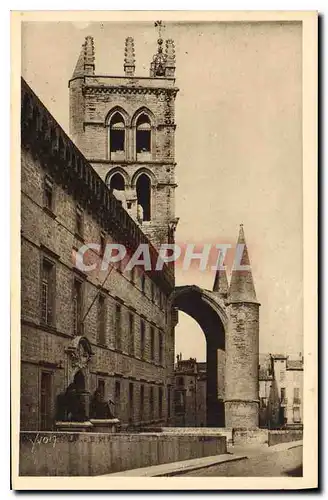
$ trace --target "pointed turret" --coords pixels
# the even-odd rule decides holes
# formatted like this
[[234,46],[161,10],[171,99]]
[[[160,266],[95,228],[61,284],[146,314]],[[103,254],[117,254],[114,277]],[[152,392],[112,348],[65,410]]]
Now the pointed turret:
[[134,41],[132,37],[127,37],[125,41],[125,49],[124,68],[125,76],[128,77],[133,77],[135,72],[135,56]]
[[171,38],[166,41],[165,60],[165,76],[168,77],[174,77],[175,69],[175,47],[174,42]]
[[244,232],[243,226],[241,223],[236,250],[234,266],[232,271],[229,292],[229,303],[242,302],[249,302],[258,303],[256,295],[247,247]]
[[218,269],[216,273],[213,288],[213,292],[216,292],[223,296],[226,296],[228,292],[228,288],[229,288],[227,276],[226,271],[225,269]]
[[80,54],[75,69],[73,73],[72,78],[80,77],[86,75],[93,75],[95,72],[95,59],[94,42],[93,37],[87,36],[82,46]]

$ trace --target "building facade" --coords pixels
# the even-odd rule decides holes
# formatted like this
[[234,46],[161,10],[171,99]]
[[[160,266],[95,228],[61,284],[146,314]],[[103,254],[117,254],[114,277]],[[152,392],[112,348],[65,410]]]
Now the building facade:
[[206,407],[207,403],[206,363],[202,362],[198,362],[194,357],[183,361],[181,353],[177,358],[175,369],[174,402],[174,425],[178,427],[205,427],[207,423]]
[[280,427],[299,427],[303,425],[303,357],[294,358],[281,354],[271,354],[263,357],[259,369],[260,414],[260,426],[265,427],[275,428]]
[[[123,426],[144,426],[154,422],[168,425],[172,417],[171,387],[173,383],[174,355],[174,334],[168,300],[174,288],[174,269],[164,265],[161,271],[139,269],[125,270],[125,263],[101,268],[107,244],[119,243],[125,245],[130,256],[140,244],[149,245],[152,261],[157,258],[156,244],[174,240],[174,101],[177,90],[174,86],[174,47],[171,41],[166,42],[165,65],[163,61],[162,40],[151,66],[151,78],[135,79],[133,41],[127,39],[123,78],[95,76],[93,40],[87,37],[70,83],[70,131],[74,142],[65,133],[26,83],[22,80],[21,143],[21,430],[54,429],[58,420],[71,419],[83,421],[106,416],[117,416]],[[87,251],[84,258],[91,270],[83,272],[77,264],[76,256],[83,244],[97,244],[99,249]],[[77,403],[72,410],[69,405],[73,395]],[[96,408],[108,408],[103,414]]]
[[[234,267],[229,284],[224,268],[217,271],[212,292],[195,286],[175,287],[174,262],[155,269],[160,244],[174,243],[177,221],[175,210],[175,100],[178,90],[175,84],[175,51],[173,41],[159,38],[156,52],[150,64],[149,77],[135,77],[134,41],[126,38],[123,76],[96,75],[93,37],[86,37],[69,85],[70,138],[62,129],[26,83],[22,82],[21,143],[21,429],[26,430],[52,429],[61,421],[73,420],[81,423],[116,415],[123,426],[144,427],[155,423],[169,425],[173,423],[174,349],[174,328],[178,320],[177,310],[182,310],[194,318],[203,330],[207,341],[206,385],[199,379],[200,393],[206,392],[206,415],[197,423],[210,426],[257,427],[259,420],[258,350],[259,346],[259,309],[243,227],[240,227],[237,244],[242,250],[239,260],[243,270]],[[152,264],[150,269],[139,266],[129,270],[125,265],[141,245],[148,248]],[[107,244],[123,245],[127,251],[124,262],[106,266]],[[85,250],[82,260],[87,267],[81,270],[81,247]]]

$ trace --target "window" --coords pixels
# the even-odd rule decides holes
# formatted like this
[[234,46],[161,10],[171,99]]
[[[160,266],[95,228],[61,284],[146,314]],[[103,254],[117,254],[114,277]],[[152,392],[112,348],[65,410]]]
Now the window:
[[52,430],[52,420],[51,416],[52,404],[52,373],[44,371],[41,372],[40,391],[40,426],[41,430]]
[[143,293],[145,293],[146,283],[146,279],[144,274],[142,272],[141,277],[141,288]]
[[141,330],[140,339],[140,351],[141,359],[144,359],[145,355],[145,324],[143,320],[141,320],[140,325]]
[[119,417],[120,413],[120,394],[121,390],[120,383],[121,382],[117,381],[115,383],[115,414],[117,418]]
[[150,332],[150,344],[151,356],[151,360],[154,361],[155,357],[155,331],[153,327],[151,327]]
[[77,205],[76,210],[76,233],[78,236],[82,238],[83,236],[83,211],[81,207]]
[[282,387],[281,390],[281,401],[284,402],[286,395],[286,389]]
[[74,335],[78,335],[82,334],[82,306],[83,294],[82,296],[83,289],[83,285],[81,281],[77,279],[74,279],[73,288],[73,331]]
[[110,140],[109,138],[110,146],[110,153],[124,153],[125,147],[125,125],[123,117],[120,113],[115,113],[112,118],[110,122]]
[[116,173],[111,177],[109,185],[110,189],[115,190],[124,191],[125,189],[125,182],[123,177],[120,173]]
[[153,420],[154,416],[154,389],[151,385],[150,390],[149,404],[150,412],[150,420]]
[[298,388],[294,388],[293,400],[294,404],[300,404],[300,389]]
[[41,274],[42,272],[41,283],[41,318],[43,323],[47,325],[53,325],[54,319],[55,288],[55,268],[53,263],[46,259],[43,259],[42,263],[42,267]]
[[163,335],[160,331],[159,333],[159,364],[162,365],[163,365]]
[[300,408],[299,407],[295,407],[294,409],[293,407],[293,419],[294,423],[298,423],[301,422],[300,412]]
[[151,185],[150,178],[145,174],[141,174],[138,178],[136,184],[137,197],[138,211],[138,217],[140,221],[151,221]]
[[44,182],[44,207],[51,211],[53,211],[54,207],[54,189],[52,180],[48,177],[46,175]]
[[141,422],[143,420],[144,408],[144,385],[141,385],[140,390],[140,418]]
[[98,379],[98,389],[100,396],[102,400],[105,400],[105,380],[103,379]]
[[115,333],[116,345],[116,349],[121,349],[121,306],[117,304],[115,310]]
[[133,415],[134,407],[134,390],[133,383],[129,383],[129,420],[130,422],[133,421],[134,413]]
[[144,153],[149,153],[151,150],[151,125],[149,117],[144,113],[139,116],[136,125],[136,150],[137,154]]
[[282,370],[280,372],[280,381],[285,381],[285,372],[286,371]]
[[132,356],[134,353],[134,318],[133,313],[129,313],[129,352]]
[[106,340],[105,319],[105,298],[103,295],[99,295],[98,300],[98,343],[104,345],[106,344]]
[[163,388],[161,387],[158,388],[159,406],[159,416],[160,420],[162,418],[163,410]]
[[168,404],[167,402],[168,407],[167,405],[167,411],[168,419],[170,418],[171,414],[171,387],[170,384],[167,388]]

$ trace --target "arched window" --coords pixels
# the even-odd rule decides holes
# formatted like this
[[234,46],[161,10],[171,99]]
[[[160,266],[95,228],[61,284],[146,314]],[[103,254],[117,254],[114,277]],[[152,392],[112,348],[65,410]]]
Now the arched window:
[[136,154],[148,153],[152,152],[151,151],[151,125],[150,120],[147,114],[142,113],[139,117],[136,123]]
[[110,145],[110,151],[111,155],[114,154],[118,154],[123,155],[125,150],[125,124],[123,118],[121,114],[117,112],[113,116],[110,121],[110,135],[109,139]]
[[142,215],[141,213],[139,217],[142,221],[151,221],[151,185],[149,177],[145,174],[141,174],[138,178],[136,183],[137,199],[138,207],[142,207],[141,208]]
[[115,190],[125,191],[125,184],[123,176],[119,173],[115,173],[111,178],[109,184],[110,189]]

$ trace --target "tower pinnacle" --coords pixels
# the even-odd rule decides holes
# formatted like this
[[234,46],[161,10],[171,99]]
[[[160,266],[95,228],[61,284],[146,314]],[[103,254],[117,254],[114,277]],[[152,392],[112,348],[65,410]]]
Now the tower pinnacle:
[[132,37],[127,37],[125,41],[125,51],[124,66],[125,76],[128,77],[133,77],[135,72],[135,56],[134,41]]
[[73,78],[89,74],[94,74],[95,70],[95,59],[94,40],[92,36],[87,36],[82,46],[80,54],[74,71],[72,77]]
[[[229,292],[229,303],[242,302],[247,302],[258,303],[256,295],[247,247],[245,239],[243,224],[241,224],[240,227],[236,251],[236,257],[231,277]],[[237,255],[240,251],[239,258]]]

